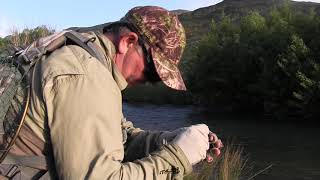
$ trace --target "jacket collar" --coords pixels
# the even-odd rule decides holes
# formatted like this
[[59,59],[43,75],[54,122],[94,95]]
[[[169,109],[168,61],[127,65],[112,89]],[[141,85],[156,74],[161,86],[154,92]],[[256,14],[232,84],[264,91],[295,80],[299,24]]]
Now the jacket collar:
[[113,77],[116,82],[118,86],[121,91],[125,89],[126,88],[128,84],[127,82],[121,73],[116,66],[114,59],[116,52],[116,50],[114,44],[105,36],[102,33],[98,32],[94,32],[93,35],[95,35],[97,37],[98,41],[97,40],[95,41],[98,46],[103,50],[105,56],[106,62],[102,62],[109,70],[112,73]]

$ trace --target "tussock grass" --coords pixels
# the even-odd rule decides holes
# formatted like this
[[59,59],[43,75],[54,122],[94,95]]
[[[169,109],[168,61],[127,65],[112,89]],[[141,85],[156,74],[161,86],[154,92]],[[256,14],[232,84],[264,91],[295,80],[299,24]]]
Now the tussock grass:
[[246,173],[244,170],[246,166],[247,162],[247,158],[243,155],[243,149],[237,146],[234,150],[232,145],[228,146],[227,146],[222,157],[219,168],[218,174],[217,174],[215,179],[222,180],[238,180],[242,178],[240,177]]
[[220,156],[221,157],[214,157],[214,161],[212,163],[208,163],[204,162],[194,167],[194,172],[186,177],[184,178],[187,180],[237,180],[246,179],[250,173],[250,169],[247,164],[248,160],[247,156],[244,155],[242,147],[228,143],[228,145],[224,147]]

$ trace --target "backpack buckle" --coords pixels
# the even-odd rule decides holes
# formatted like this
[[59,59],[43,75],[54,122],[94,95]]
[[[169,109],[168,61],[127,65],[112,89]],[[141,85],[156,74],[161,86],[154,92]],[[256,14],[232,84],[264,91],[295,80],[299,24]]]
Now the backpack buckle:
[[84,43],[87,44],[90,42],[92,43],[93,42],[96,40],[96,37],[89,37],[89,38],[84,40]]
[[31,64],[35,63],[40,57],[41,59],[41,57],[43,53],[37,48],[32,48],[30,49],[29,49],[25,52],[21,54],[21,55],[26,63]]
[[18,168],[18,166],[14,165],[10,168],[10,169],[5,176],[8,178],[12,178],[13,177],[18,173],[20,172]]

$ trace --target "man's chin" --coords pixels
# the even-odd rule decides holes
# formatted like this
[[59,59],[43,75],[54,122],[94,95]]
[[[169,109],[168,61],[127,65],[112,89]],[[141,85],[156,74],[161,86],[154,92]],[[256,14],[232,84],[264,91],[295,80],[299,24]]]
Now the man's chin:
[[143,81],[130,81],[132,82],[128,81],[128,87],[127,85],[128,88],[135,87],[135,86],[145,84],[145,82]]
[[135,79],[131,78],[133,79],[130,78],[128,80],[127,78],[128,87],[131,87],[144,84],[147,82],[144,80],[139,80]]

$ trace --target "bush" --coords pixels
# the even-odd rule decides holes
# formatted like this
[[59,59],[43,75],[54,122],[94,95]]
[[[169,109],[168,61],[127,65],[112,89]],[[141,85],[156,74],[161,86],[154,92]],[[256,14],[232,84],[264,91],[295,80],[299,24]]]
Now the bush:
[[225,16],[222,21],[217,23],[212,22],[210,33],[202,40],[199,46],[196,50],[196,55],[192,60],[193,72],[188,73],[189,86],[192,92],[202,104],[216,105],[221,106],[230,106],[232,110],[251,112],[257,112],[274,118],[283,120],[292,119],[318,119],[320,114],[317,110],[320,104],[320,64],[319,60],[320,34],[320,18],[312,11],[308,14],[303,14],[291,10],[289,6],[283,6],[282,8],[271,11],[267,17],[263,17],[256,12],[252,12],[247,16],[241,18],[240,22],[235,22]]
[[42,25],[33,29],[31,29],[27,28],[21,31],[14,29],[11,30],[11,35],[8,36],[4,38],[0,38],[0,55],[4,56],[9,54],[8,53],[13,50],[12,49],[13,47],[17,47],[24,48],[30,44],[34,41],[42,37],[44,37],[49,35],[55,32],[55,30],[47,26]]

